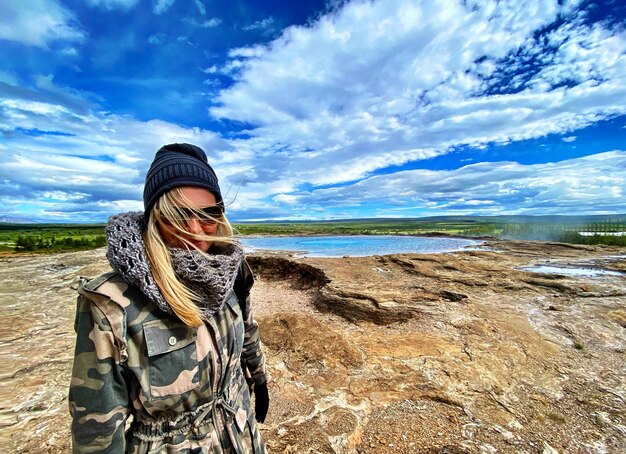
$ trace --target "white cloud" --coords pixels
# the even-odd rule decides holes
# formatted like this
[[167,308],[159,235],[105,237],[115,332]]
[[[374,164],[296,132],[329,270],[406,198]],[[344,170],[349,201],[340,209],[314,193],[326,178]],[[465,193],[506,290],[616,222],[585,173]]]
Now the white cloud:
[[576,141],[577,137],[575,136],[566,136],[568,137],[563,137],[562,140],[563,141],[567,143],[571,143],[575,141]]
[[486,162],[468,165],[455,170],[413,170],[371,177],[350,185],[281,195],[279,201],[309,208],[342,207],[353,210],[364,204],[370,203],[374,206],[385,206],[384,213],[387,217],[416,215],[435,210],[440,214],[542,214],[604,213],[626,212],[626,195],[623,189],[626,185],[626,151],[619,150],[553,163],[525,165],[514,162]]
[[108,202],[104,202],[86,203],[82,201],[46,199],[44,193],[33,194],[34,198],[26,198],[18,196],[10,199],[6,204],[8,210],[23,218],[20,208],[27,207],[28,211],[26,214],[30,220],[38,220],[64,222],[77,222],[86,223],[90,222],[97,223],[105,221],[108,216],[112,213],[118,213],[124,211],[139,211],[143,209],[142,202],[135,200],[123,200]]
[[222,22],[221,18],[214,17],[210,19],[203,22],[199,24],[200,27],[205,28],[211,28],[219,26]]
[[[20,207],[29,206],[35,216],[44,219],[63,219],[73,213],[83,213],[76,216],[88,216],[90,220],[102,220],[115,212],[141,208],[141,190],[145,173],[157,149],[166,143],[189,142],[197,144],[206,150],[216,170],[221,171],[216,155],[233,149],[215,133],[197,128],[187,128],[159,120],[143,121],[90,109],[84,112],[67,105],[0,96],[0,127],[4,137],[0,145],[0,158],[3,163],[0,173],[0,191],[3,195],[2,202],[18,215]],[[45,89],[63,90],[52,85],[52,77],[39,77],[36,83]],[[67,93],[64,99],[71,99]]]
[[168,11],[171,7],[174,4],[175,0],[157,0],[154,6],[153,10],[154,14],[160,15]]
[[268,17],[261,20],[259,20],[247,26],[244,26],[242,29],[246,31],[262,29],[265,29],[269,27],[273,24],[274,20],[272,17]]
[[65,56],[70,57],[78,57],[79,55],[79,51],[74,47],[69,46],[71,47],[65,47],[59,51],[59,53]]
[[[407,1],[353,2],[307,26],[291,26],[269,45],[231,50],[230,59],[219,71],[234,78],[236,83],[218,95],[218,105],[210,109],[212,116],[249,123],[247,146],[254,150],[257,166],[269,166],[280,155],[282,170],[264,177],[320,184],[335,184],[361,179],[386,167],[432,157],[462,145],[479,148],[491,143],[505,143],[570,132],[626,111],[626,80],[620,75],[626,72],[626,31],[603,29],[604,24],[586,25],[571,3],[560,7],[557,1],[483,2],[465,6],[458,1],[417,2]],[[522,66],[525,57],[546,63],[533,77]],[[559,16],[567,19],[546,38],[534,36],[537,31],[555,22]],[[576,74],[576,80],[565,80],[565,74]],[[546,40],[557,48],[546,47]]]
[[283,194],[279,194],[272,198],[275,202],[287,204],[292,204],[298,200],[298,196]]
[[109,11],[112,10],[117,10],[128,11],[136,6],[139,2],[139,0],[87,0],[87,2],[90,6],[97,7],[101,9]]
[[166,38],[166,35],[163,33],[157,33],[159,34],[150,35],[148,38],[148,43],[152,45],[162,45]]
[[[6,109],[6,115],[14,120],[19,121],[19,119],[27,119],[26,113],[28,113],[45,116],[50,115],[57,115],[69,113],[68,109],[63,106],[40,102],[32,101],[12,100],[0,100],[0,104]],[[9,128],[12,125],[6,124],[5,127]]]
[[204,16],[205,14],[206,16],[206,8],[204,4],[203,4],[201,0],[194,0],[194,2],[200,14]]
[[65,201],[81,199],[89,195],[85,193],[73,193],[65,191],[61,191],[55,190],[57,191],[45,191],[40,194],[42,198],[60,201]]
[[19,42],[26,45],[35,46],[47,49],[50,44],[58,41],[65,42],[83,42],[85,34],[72,12],[64,7],[54,0],[31,0],[26,4],[21,0],[4,0],[0,8],[0,39]]
[[266,48],[260,45],[257,46],[231,49],[229,52],[229,57],[233,59],[240,57],[246,58],[259,57],[263,56],[266,52]]
[[552,85],[571,81],[584,82],[589,80],[598,81],[618,77],[626,67],[626,63],[623,56],[626,31],[615,33],[604,29],[601,24],[595,24],[591,26],[584,25],[580,19],[571,23],[567,30],[557,29],[553,34],[558,35],[560,44],[557,51],[553,57],[553,63],[542,70],[535,79],[546,81]]
[[18,75],[15,73],[11,71],[0,71],[0,82],[10,85],[14,86],[18,85]]
[[218,17],[213,17],[209,19],[205,20],[199,21],[194,17],[186,17],[181,20],[196,27],[203,28],[213,28],[218,26],[222,23],[222,19]]

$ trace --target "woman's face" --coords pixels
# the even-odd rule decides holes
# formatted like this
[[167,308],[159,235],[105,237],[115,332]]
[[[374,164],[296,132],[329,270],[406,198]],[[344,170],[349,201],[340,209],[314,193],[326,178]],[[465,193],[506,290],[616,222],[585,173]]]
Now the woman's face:
[[[186,204],[193,208],[204,208],[216,205],[216,200],[214,195],[206,189],[188,186],[185,186],[180,189],[187,202]],[[217,233],[218,223],[209,223],[200,221],[197,217],[193,216],[185,223],[187,232],[194,234],[202,234],[212,236]],[[159,231],[165,243],[169,246],[174,247],[187,248],[190,247],[175,237],[175,233],[185,236],[173,226],[167,222],[163,222],[158,225]],[[207,252],[212,242],[199,240],[191,237],[184,237],[201,251]]]

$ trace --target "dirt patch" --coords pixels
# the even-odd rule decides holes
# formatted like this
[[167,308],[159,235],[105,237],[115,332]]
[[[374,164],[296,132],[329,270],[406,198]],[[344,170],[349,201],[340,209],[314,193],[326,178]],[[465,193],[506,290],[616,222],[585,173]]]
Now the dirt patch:
[[407,400],[376,408],[370,415],[363,431],[361,452],[381,452],[402,454],[412,452],[452,453],[470,453],[469,446],[465,447],[461,445],[464,439],[463,431],[471,430],[471,420],[456,406],[425,399],[418,400]]
[[258,322],[263,333],[263,343],[276,354],[280,356],[287,370],[295,376],[300,377],[307,375],[314,376],[318,386],[325,386],[331,388],[346,385],[349,371],[362,365],[363,358],[360,352],[340,334],[314,318],[310,316],[291,313],[280,313],[275,315],[259,318]]

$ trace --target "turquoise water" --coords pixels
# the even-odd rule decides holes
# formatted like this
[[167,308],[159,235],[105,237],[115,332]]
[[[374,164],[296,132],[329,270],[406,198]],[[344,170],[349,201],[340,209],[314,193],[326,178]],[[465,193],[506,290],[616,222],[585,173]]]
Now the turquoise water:
[[397,253],[438,253],[455,251],[480,244],[479,241],[457,238],[424,237],[378,235],[374,236],[313,236],[301,237],[297,236],[285,237],[269,237],[247,238],[241,241],[249,251],[262,250],[286,250],[299,252],[302,256],[313,257],[329,257],[381,255]]

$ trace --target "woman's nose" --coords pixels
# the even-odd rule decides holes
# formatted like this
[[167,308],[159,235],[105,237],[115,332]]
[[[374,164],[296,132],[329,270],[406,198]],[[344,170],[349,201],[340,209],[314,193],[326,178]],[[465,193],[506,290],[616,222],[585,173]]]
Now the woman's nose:
[[202,225],[200,221],[197,217],[193,217],[187,221],[187,228],[189,232],[195,234],[199,234],[203,233]]

